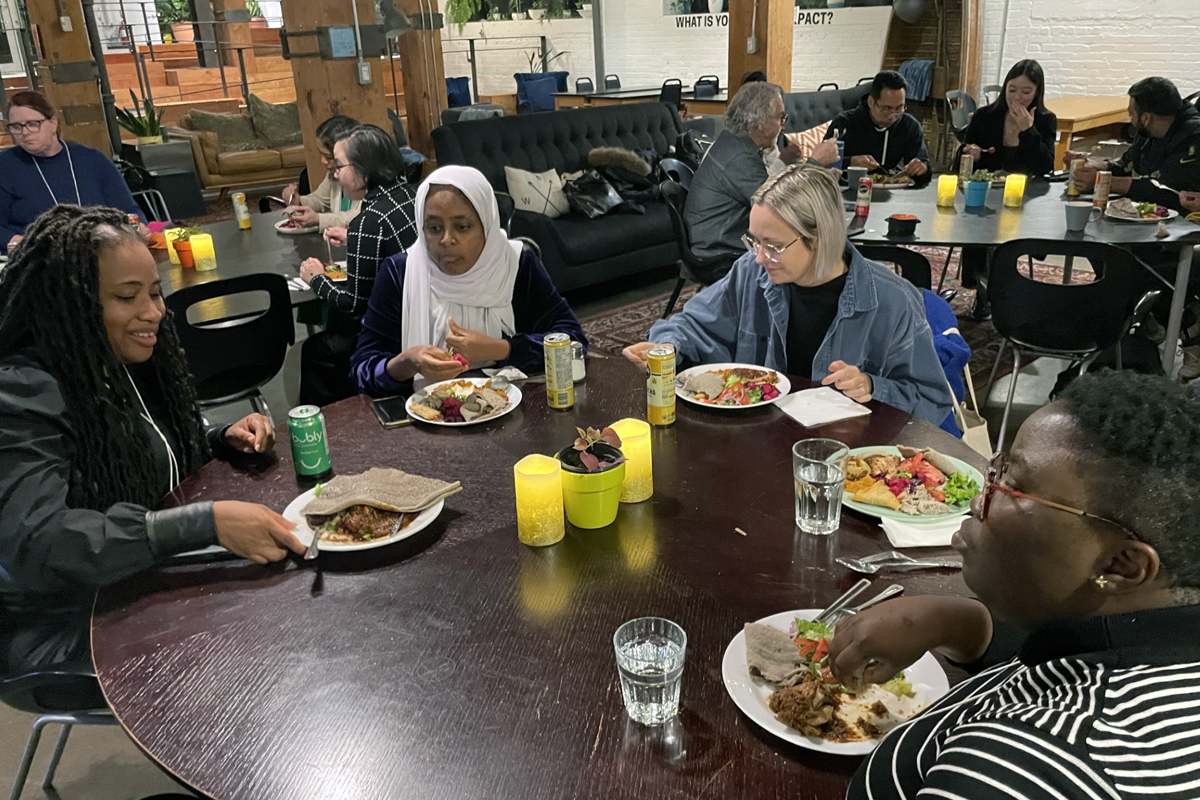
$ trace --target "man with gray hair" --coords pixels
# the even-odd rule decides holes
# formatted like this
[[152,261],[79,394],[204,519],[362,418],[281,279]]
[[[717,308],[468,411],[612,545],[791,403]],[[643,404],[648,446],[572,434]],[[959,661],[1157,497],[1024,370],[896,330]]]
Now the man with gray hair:
[[751,199],[769,175],[763,156],[773,150],[786,120],[781,89],[776,85],[764,82],[753,82],[743,85],[729,103],[725,116],[725,127],[708,151],[692,181],[685,209],[685,218],[693,251],[700,257],[717,261],[712,274],[694,277],[703,282],[711,282],[723,276],[736,259],[746,252],[740,238],[748,230]]

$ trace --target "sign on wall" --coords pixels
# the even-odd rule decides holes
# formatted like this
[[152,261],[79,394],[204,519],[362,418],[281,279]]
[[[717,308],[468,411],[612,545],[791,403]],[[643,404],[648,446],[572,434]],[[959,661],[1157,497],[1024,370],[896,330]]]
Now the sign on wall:
[[[664,16],[675,17],[675,28],[717,28],[728,27],[728,0],[662,0]],[[836,16],[832,10],[841,8],[890,6],[893,0],[795,0],[794,25],[835,25]]]

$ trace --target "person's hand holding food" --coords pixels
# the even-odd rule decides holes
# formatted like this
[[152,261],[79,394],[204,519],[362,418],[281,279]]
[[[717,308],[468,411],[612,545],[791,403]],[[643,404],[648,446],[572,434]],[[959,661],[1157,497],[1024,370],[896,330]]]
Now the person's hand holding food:
[[455,323],[452,319],[448,319],[449,331],[446,337],[446,344],[463,357],[469,365],[489,361],[501,361],[507,358],[511,351],[510,343],[501,338],[490,337],[483,333],[463,328]]
[[848,365],[844,362],[839,360],[832,363],[829,367],[830,374],[823,379],[821,383],[825,386],[831,385],[851,399],[864,404],[871,401],[873,386],[870,376],[861,372],[857,366]]
[[345,246],[347,242],[347,229],[343,227],[338,227],[334,226],[326,229],[323,233],[323,237],[331,244],[335,246]]
[[969,157],[976,161],[982,156],[982,150],[978,144],[967,144],[963,146],[962,155],[965,157]]
[[648,368],[648,351],[657,345],[657,343],[651,342],[641,342],[630,346],[623,349],[623,353],[628,360],[644,368]]
[[886,682],[914,663],[928,651],[939,650],[949,658],[964,663],[975,661],[984,654],[992,638],[991,615],[983,604],[973,599],[941,596],[897,597],[846,618],[837,624],[834,637],[829,644],[829,669],[842,685],[853,688],[867,684]]
[[467,366],[444,349],[428,345],[414,345],[390,359],[385,368],[388,374],[395,380],[401,382],[408,380],[419,374],[433,382],[452,379],[466,370]]
[[880,169],[880,165],[872,155],[860,155],[854,156],[850,159],[850,165],[856,167],[864,167],[873,172]]
[[840,158],[836,139],[827,139],[818,144],[811,152],[809,156],[810,160],[827,167],[837,162]]
[[310,208],[305,206],[293,206],[290,211],[290,219],[294,222],[305,227],[309,227],[316,226],[319,222],[319,216],[317,212]]
[[298,186],[295,182],[285,187],[281,195],[281,199],[283,199],[287,205],[295,206],[299,204],[299,199]]
[[226,441],[233,447],[243,453],[263,453],[272,449],[275,441],[274,433],[269,419],[261,414],[254,413],[243,418],[229,427],[225,434]]
[[907,174],[913,177],[918,177],[927,173],[928,169],[927,165],[919,159],[914,158],[905,166],[904,171]]

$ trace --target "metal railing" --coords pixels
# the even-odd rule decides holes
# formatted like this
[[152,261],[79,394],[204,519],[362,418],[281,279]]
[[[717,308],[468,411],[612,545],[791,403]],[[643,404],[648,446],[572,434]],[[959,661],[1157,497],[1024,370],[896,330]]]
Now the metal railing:
[[466,50],[451,50],[443,48],[443,55],[449,54],[456,55],[466,54],[470,66],[472,95],[474,102],[479,103],[477,60],[480,54],[509,51],[530,52],[528,47],[489,47],[477,49],[476,44],[477,40],[489,44],[493,42],[507,40],[538,40],[538,55],[540,62],[544,65],[549,55],[548,40],[546,35],[537,36],[529,35],[527,36],[492,37],[473,37],[464,39],[458,38],[445,40],[449,43],[466,41],[468,46]]

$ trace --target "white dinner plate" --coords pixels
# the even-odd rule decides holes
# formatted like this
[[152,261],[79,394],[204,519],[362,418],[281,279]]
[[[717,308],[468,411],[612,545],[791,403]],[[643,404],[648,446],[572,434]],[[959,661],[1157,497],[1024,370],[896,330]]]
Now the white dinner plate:
[[1172,209],[1167,209],[1167,217],[1139,218],[1135,219],[1110,213],[1108,205],[1106,206],[1104,216],[1111,220],[1136,224],[1155,224],[1159,222],[1165,222],[1180,217],[1179,212]]
[[[887,518],[907,523],[941,522],[953,518],[967,515],[970,511],[969,503],[961,508],[946,513],[929,515],[912,515],[881,506],[871,505],[852,501],[850,492],[844,492],[843,499],[844,505],[864,514],[880,518]],[[899,451],[895,446],[887,445],[854,448],[849,451],[850,455],[886,454],[899,456]],[[982,491],[984,482],[983,475],[977,470],[961,460],[945,455],[955,465],[958,470],[967,472]]]
[[741,410],[757,408],[774,404],[789,394],[791,390],[791,384],[787,377],[781,372],[773,370],[777,377],[776,387],[780,393],[777,398],[749,405],[717,405],[697,400],[685,393],[682,388],[689,376],[726,369],[742,368],[760,370],[769,369],[760,365],[737,363],[716,363],[702,365],[690,368],[677,374],[676,381],[676,396],[687,402],[700,407],[721,410]]
[[446,381],[430,384],[408,398],[405,405],[406,413],[415,420],[424,424],[448,427],[462,427],[485,423],[498,419],[508,414],[521,404],[523,394],[518,386],[512,385],[504,391],[510,402],[509,406],[498,414],[465,422],[451,422],[427,420],[412,411],[412,407],[415,395],[421,393],[427,393],[444,384],[460,381],[470,382],[481,388],[492,379],[488,378],[456,378]]
[[[838,743],[815,737],[806,736],[776,719],[766,700],[774,690],[773,686],[762,679],[751,676],[747,664],[744,630],[739,630],[726,649],[722,662],[722,677],[726,690],[737,706],[755,723],[773,735],[805,748],[837,755],[858,756],[869,754],[878,745],[878,740]],[[926,706],[945,695],[949,689],[947,676],[934,657],[928,653],[904,671],[905,677],[912,685],[918,702]],[[756,623],[769,625],[787,633],[793,618],[811,619],[821,613],[821,609],[801,609],[776,614],[760,619]]]
[[[347,268],[347,260],[340,260],[332,262],[344,272]],[[332,282],[339,283],[344,282],[348,280],[348,274],[346,277],[338,278],[329,278]]]
[[286,235],[300,235],[319,232],[319,226],[310,226],[298,228],[285,228],[284,226],[289,221],[285,219],[277,222],[274,226],[277,232]]
[[[439,515],[444,507],[445,502],[442,498],[429,508],[419,513],[413,521],[395,535],[387,538],[361,543],[319,542],[318,549],[322,551],[337,552],[354,551],[381,547],[411,537],[431,524]],[[295,524],[294,534],[306,548],[311,542],[314,534],[307,522],[302,510],[315,498],[316,486],[295,498],[286,508],[283,513],[284,518]]]

